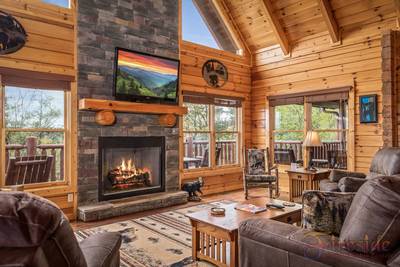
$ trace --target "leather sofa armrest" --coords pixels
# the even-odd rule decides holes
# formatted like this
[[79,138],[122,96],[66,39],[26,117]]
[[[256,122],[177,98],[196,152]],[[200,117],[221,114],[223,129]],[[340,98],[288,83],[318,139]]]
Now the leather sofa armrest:
[[329,180],[332,182],[339,182],[339,180],[345,177],[365,178],[366,178],[366,175],[364,173],[358,172],[354,172],[343,170],[333,169],[330,174],[329,176]]
[[397,250],[397,251],[393,253],[389,259],[388,258],[387,265],[390,267],[399,267],[400,265],[400,249]]
[[121,235],[118,233],[108,232],[104,232],[106,233],[101,233],[90,236],[82,241],[80,245],[86,260],[88,267],[120,267],[120,254],[119,250],[121,245]]
[[242,222],[239,227],[239,254],[240,266],[250,266],[254,267],[273,266],[282,266],[286,267],[293,266],[330,266],[353,267],[370,267],[383,266],[384,262],[381,258],[366,257],[357,253],[351,253],[342,249],[336,238],[326,234],[304,229],[277,221],[265,219],[258,219],[254,218]]
[[357,192],[360,187],[368,180],[364,178],[350,177],[344,177],[340,179],[338,183],[338,186],[341,192]]

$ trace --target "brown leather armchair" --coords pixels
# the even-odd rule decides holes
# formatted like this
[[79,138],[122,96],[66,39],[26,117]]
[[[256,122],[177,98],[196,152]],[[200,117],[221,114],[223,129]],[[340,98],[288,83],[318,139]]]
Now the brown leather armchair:
[[353,172],[333,169],[328,179],[320,181],[320,191],[340,192],[356,192],[364,183],[367,179],[371,179],[380,176],[400,176],[400,148],[396,147],[397,148],[383,148],[378,151],[374,156],[370,168],[370,172],[367,174],[357,172]]
[[56,205],[49,201],[40,197],[24,192],[0,192],[0,266],[37,267],[113,267],[120,266],[119,254],[119,250],[121,243],[121,237],[119,233],[104,233],[91,236],[79,243],[78,242],[70,225],[64,214]]

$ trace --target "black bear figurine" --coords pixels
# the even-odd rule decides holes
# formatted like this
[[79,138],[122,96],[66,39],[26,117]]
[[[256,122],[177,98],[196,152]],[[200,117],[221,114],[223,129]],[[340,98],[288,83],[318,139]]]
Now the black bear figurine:
[[185,182],[182,186],[182,190],[186,191],[189,195],[188,200],[191,201],[201,201],[200,195],[199,197],[197,194],[198,191],[201,194],[203,194],[201,190],[204,184],[203,179],[202,177],[199,177],[198,180],[190,182]]

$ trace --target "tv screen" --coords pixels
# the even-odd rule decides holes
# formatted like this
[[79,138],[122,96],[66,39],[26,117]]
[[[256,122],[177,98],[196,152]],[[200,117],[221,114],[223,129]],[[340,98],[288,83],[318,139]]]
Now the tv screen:
[[116,69],[114,85],[115,95],[117,99],[133,101],[140,101],[177,103],[179,64],[179,60],[171,59],[123,49],[118,47],[116,50]]

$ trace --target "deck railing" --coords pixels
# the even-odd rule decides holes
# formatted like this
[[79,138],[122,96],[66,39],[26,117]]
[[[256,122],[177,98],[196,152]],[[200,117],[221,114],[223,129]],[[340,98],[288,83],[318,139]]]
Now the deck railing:
[[[317,147],[313,148],[313,158],[319,160],[328,160],[328,151],[346,151],[346,142],[336,141],[323,141],[321,147]],[[299,160],[303,158],[302,141],[275,141],[274,144],[274,148],[277,149],[292,149],[296,158],[296,160]]]
[[[220,154],[217,160],[217,165],[221,165],[232,164],[236,163],[237,159],[237,140],[228,140],[226,141],[220,141],[216,143],[216,147],[220,149]],[[203,158],[205,153],[209,146],[209,141],[193,141],[189,139],[184,144],[184,156],[186,157]]]
[[53,181],[59,180],[63,180],[64,176],[64,144],[43,144],[37,145],[37,137],[27,137],[24,145],[18,144],[12,144],[6,145],[5,158],[6,162],[6,166],[8,166],[8,162],[11,157],[32,156],[39,155],[46,156],[50,156],[50,155],[54,157],[53,165],[50,172],[50,180]]

